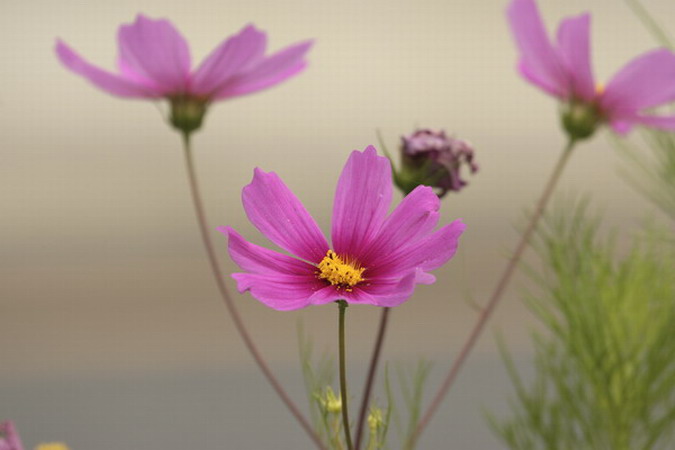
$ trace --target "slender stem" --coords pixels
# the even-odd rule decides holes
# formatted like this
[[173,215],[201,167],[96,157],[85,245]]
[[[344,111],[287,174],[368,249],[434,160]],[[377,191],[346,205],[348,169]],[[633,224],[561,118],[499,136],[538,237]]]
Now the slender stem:
[[338,326],[339,330],[339,374],[340,382],[341,404],[341,408],[346,445],[348,450],[353,450],[354,448],[352,442],[349,422],[348,405],[348,399],[346,375],[345,341],[345,332],[344,328],[345,316],[345,312],[348,305],[345,300],[338,300],[339,314],[339,322]]
[[520,240],[493,292],[487,304],[482,310],[474,326],[460,352],[451,367],[448,374],[419,423],[414,433],[410,438],[410,448],[414,448],[414,444],[430,421],[452,385],[465,361],[483,331],[484,327],[500,300],[526,248],[539,220],[567,162],[575,144],[575,140],[571,139],[564,149],[548,181]]
[[183,135],[185,160],[191,193],[195,211],[201,234],[202,239],[219,292],[238,331],[248,350],[268,381],[294,417],[319,449],[325,450],[326,448],[307,420],[285,391],[270,369],[251,338],[235,305],[225,285],[223,273],[217,258],[209,233],[209,229],[200,193],[195,169],[192,156],[190,137],[187,133]]
[[355,449],[359,450],[361,445],[364,426],[369,404],[371,392],[375,377],[387,327],[390,308],[385,307],[382,311],[377,335],[365,384],[359,413],[355,438]]

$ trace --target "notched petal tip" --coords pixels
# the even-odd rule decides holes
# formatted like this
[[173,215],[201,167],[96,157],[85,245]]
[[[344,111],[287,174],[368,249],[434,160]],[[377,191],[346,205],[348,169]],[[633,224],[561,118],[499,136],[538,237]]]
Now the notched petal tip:
[[229,235],[231,232],[235,232],[236,233],[231,227],[227,226],[218,226],[220,227],[216,227],[216,230],[221,233],[229,237]]
[[55,41],[54,50],[61,62],[65,65],[69,67],[79,58],[72,48],[65,43],[61,38],[56,38]]
[[455,232],[456,232],[458,236],[462,234],[466,229],[466,224],[464,223],[462,218],[461,218],[454,220],[450,225]]

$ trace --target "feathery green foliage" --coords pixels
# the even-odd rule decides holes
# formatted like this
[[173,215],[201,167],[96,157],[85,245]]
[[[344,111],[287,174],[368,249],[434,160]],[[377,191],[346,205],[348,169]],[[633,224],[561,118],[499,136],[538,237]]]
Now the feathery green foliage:
[[400,414],[395,408],[393,413],[395,422],[397,426],[401,440],[404,444],[403,448],[406,450],[414,450],[414,442],[413,437],[420,419],[424,388],[430,372],[432,365],[429,361],[420,360],[413,371],[407,371],[402,368],[398,369],[398,377],[406,413],[407,413],[407,423],[403,427]]
[[572,205],[556,205],[545,217],[534,244],[542,263],[535,279],[540,284],[541,294],[532,296],[528,306],[540,320],[545,331],[534,332],[535,354],[535,374],[532,380],[521,378],[503,346],[502,351],[515,388],[511,418],[491,419],[493,429],[512,449],[604,449],[621,450],[674,448],[675,412],[675,255],[672,232],[648,228],[624,250],[615,236],[602,237],[599,232],[599,217],[589,217],[587,201]]
[[331,387],[333,383],[335,374],[335,362],[331,357],[324,353],[316,364],[313,360],[313,344],[311,340],[305,333],[303,327],[299,323],[298,328],[298,338],[301,366],[309,405],[312,424],[322,441],[332,449],[339,450],[345,448],[342,444],[341,437],[342,424],[339,410],[335,411],[334,397],[339,400],[339,395],[336,397]]
[[[379,407],[377,398],[373,399],[367,420],[367,433],[364,450],[377,450],[390,448],[387,442],[389,428],[392,421],[396,426],[402,449],[413,450],[411,438],[419,422],[425,382],[430,372],[431,363],[422,360],[411,370],[402,366],[396,371],[400,392],[394,392],[390,378],[388,364],[384,368],[384,386],[386,407]],[[339,392],[334,391],[332,387],[335,376],[335,361],[325,354],[315,363],[313,359],[313,344],[300,325],[298,331],[299,348],[304,380],[311,411],[312,424],[323,442],[330,450],[343,450],[347,448],[344,442],[342,430],[341,407]],[[400,401],[401,411],[396,411],[397,397]]]

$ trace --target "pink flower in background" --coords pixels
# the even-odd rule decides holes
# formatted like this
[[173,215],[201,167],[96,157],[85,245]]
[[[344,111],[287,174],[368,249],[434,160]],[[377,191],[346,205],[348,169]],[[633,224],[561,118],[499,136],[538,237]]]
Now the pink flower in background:
[[23,450],[23,446],[20,438],[12,421],[6,421],[1,423],[0,424],[0,450]]
[[237,34],[225,40],[195,69],[191,69],[191,58],[187,42],[167,19],[153,20],[139,14],[133,24],[120,26],[118,33],[118,73],[108,72],[87,62],[62,41],[57,39],[56,52],[61,62],[72,71],[82,76],[101,89],[113,95],[129,98],[169,98],[174,108],[174,114],[196,114],[210,102],[239,96],[259,91],[278,84],[302,71],[307,63],[304,57],[313,43],[307,41],[295,44],[271,55],[265,56],[267,36],[252,25],[246,26]]
[[416,284],[432,284],[436,278],[428,272],[446,263],[454,254],[465,225],[458,220],[433,232],[438,221],[440,201],[431,188],[419,185],[387,217],[392,195],[391,167],[387,158],[379,156],[371,145],[364,152],[352,151],[339,179],[334,200],[332,227],[332,245],[328,244],[317,224],[299,201],[275,173],[255,169],[253,181],[242,190],[242,201],[248,218],[259,231],[277,245],[295,256],[290,256],[252,244],[229,227],[219,229],[229,236],[229,252],[232,258],[245,272],[232,274],[240,292],[250,291],[251,295],[269,307],[279,310],[291,310],[343,299],[348,302],[390,307],[398,305],[410,297]]
[[566,128],[577,126],[577,132],[583,132],[584,121],[590,136],[600,122],[608,122],[618,133],[627,133],[635,123],[665,129],[675,129],[675,116],[657,116],[649,113],[649,109],[675,100],[675,55],[667,49],[657,49],[637,57],[622,68],[603,88],[596,85],[591,68],[589,39],[590,17],[588,13],[563,20],[558,29],[556,44],[550,42],[534,0],[513,0],[507,10],[508,19],[520,53],[519,69],[523,77],[543,90],[567,103],[570,108],[564,120]]

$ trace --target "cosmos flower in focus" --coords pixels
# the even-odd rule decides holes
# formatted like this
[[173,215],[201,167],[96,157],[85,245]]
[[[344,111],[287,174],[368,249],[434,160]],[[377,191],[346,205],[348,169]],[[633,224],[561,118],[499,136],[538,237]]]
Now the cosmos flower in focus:
[[377,155],[375,148],[371,146],[362,152],[352,151],[339,179],[334,200],[332,226],[332,245],[328,244],[317,224],[300,202],[275,173],[255,169],[253,181],[242,190],[243,205],[249,219],[262,234],[294,257],[250,243],[229,227],[219,229],[229,236],[228,248],[230,255],[243,271],[232,275],[240,292],[249,291],[253,297],[270,307],[279,310],[291,310],[340,300],[355,303],[389,307],[399,305],[411,296],[416,285],[435,283],[435,277],[428,272],[445,264],[454,254],[465,225],[458,220],[435,231],[439,216],[440,200],[430,187],[418,186],[387,216],[392,196],[391,168],[388,159]]
[[199,128],[208,105],[212,102],[256,92],[278,84],[302,71],[307,64],[305,57],[312,43],[308,41],[295,44],[273,54],[265,56],[267,41],[266,34],[251,25],[246,26],[237,34],[225,40],[195,69],[191,69],[191,57],[187,42],[169,21],[164,19],[154,20],[139,14],[134,23],[120,26],[118,32],[118,72],[114,73],[101,69],[87,62],[61,40],[56,40],[56,53],[61,62],[72,71],[82,76],[99,88],[118,97],[154,99],[167,98],[172,106],[171,119],[173,126],[187,133]]
[[582,139],[591,136],[600,124],[607,123],[618,133],[625,134],[635,125],[640,124],[658,128],[675,130],[675,116],[659,116],[652,113],[650,109],[675,100],[675,54],[666,49],[653,50],[635,58],[623,67],[604,87],[595,82],[591,68],[589,39],[590,17],[588,13],[563,20],[558,28],[556,44],[550,42],[534,0],[513,0],[506,11],[511,29],[520,52],[519,70],[523,77],[563,102],[563,126],[574,139]]
[[409,193],[419,185],[424,185],[439,189],[438,195],[440,199],[449,191],[459,192],[467,183],[461,176],[461,169],[466,166],[472,174],[478,171],[478,166],[474,161],[474,150],[468,142],[452,137],[448,137],[444,131],[436,131],[428,129],[420,129],[407,136],[403,136],[400,149],[401,155],[401,169],[394,174],[396,184],[405,194]]

